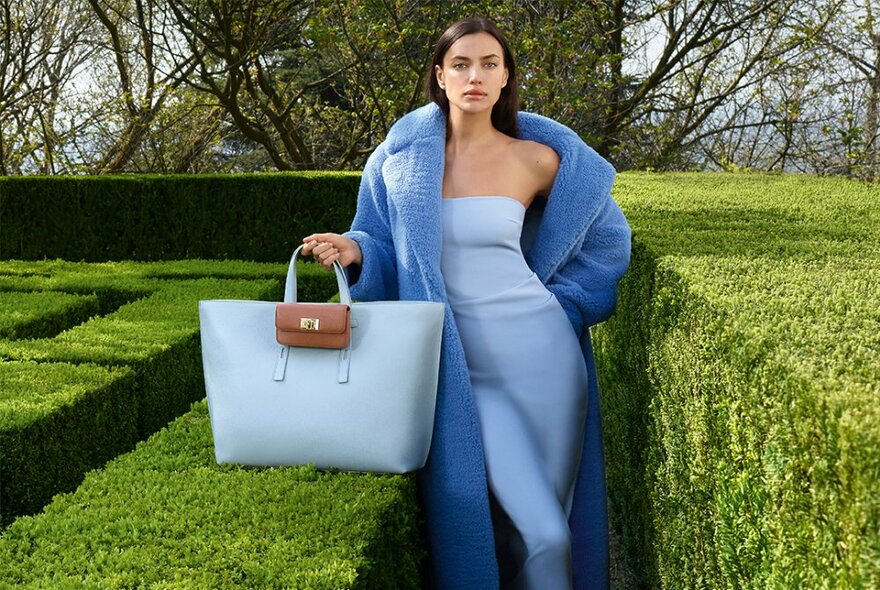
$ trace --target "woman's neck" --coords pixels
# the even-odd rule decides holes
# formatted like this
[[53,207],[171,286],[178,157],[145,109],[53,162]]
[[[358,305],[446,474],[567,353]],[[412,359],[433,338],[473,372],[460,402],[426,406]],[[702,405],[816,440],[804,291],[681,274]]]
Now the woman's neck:
[[483,113],[469,114],[459,111],[451,110],[447,122],[448,127],[447,131],[446,148],[453,153],[460,153],[480,147],[491,141],[496,132],[491,121],[491,111]]

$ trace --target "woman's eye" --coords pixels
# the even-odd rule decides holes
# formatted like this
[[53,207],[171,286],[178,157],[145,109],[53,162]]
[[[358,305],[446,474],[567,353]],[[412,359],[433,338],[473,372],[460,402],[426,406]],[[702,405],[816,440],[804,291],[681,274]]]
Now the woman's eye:
[[497,67],[497,64],[495,63],[489,62],[484,65],[489,68],[493,68]]
[[460,69],[466,66],[465,65],[464,63],[456,63],[458,64],[453,64],[453,68],[456,69]]

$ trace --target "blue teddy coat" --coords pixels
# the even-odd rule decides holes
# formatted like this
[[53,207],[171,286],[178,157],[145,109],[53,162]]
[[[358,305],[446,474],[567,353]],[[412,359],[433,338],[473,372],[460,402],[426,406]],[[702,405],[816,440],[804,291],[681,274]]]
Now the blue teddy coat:
[[[615,308],[618,282],[628,266],[630,254],[630,229],[622,213],[610,194],[615,172],[612,166],[564,125],[538,115],[519,112],[520,137],[551,146],[561,157],[560,167],[548,200],[536,199],[526,214],[521,242],[528,265],[562,305],[580,339],[590,379],[585,440],[570,519],[575,588],[608,588],[608,525],[600,410],[589,327],[608,318]],[[441,192],[445,156],[446,116],[436,104],[430,103],[400,118],[367,161],[361,181],[355,218],[347,235],[358,243],[364,256],[361,267],[349,266],[352,296],[359,300],[420,300],[448,302],[441,270]],[[435,424],[428,462],[419,473],[419,488],[428,523],[429,548],[434,585],[443,590],[498,588],[498,575],[482,446],[477,416],[462,344],[449,306],[446,308]]]

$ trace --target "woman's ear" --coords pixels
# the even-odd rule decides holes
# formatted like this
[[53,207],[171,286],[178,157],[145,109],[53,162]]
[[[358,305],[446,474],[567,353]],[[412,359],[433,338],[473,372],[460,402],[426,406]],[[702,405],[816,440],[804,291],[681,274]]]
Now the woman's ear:
[[506,86],[508,80],[509,74],[509,69],[505,67],[504,72],[503,82],[502,83],[502,87]]
[[435,65],[435,76],[437,80],[438,85],[441,89],[445,89],[444,85],[442,68],[438,65]]

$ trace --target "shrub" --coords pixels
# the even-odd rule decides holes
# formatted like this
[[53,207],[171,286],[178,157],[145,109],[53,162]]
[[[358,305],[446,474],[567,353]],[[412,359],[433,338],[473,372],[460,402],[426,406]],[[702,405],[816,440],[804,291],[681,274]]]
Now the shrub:
[[617,314],[595,331],[606,428],[609,498],[614,526],[619,529],[638,585],[655,588],[705,588],[880,587],[880,404],[880,233],[880,188],[845,180],[790,176],[701,174],[626,174],[614,191],[634,229],[633,265],[622,283]]
[[315,471],[312,467],[252,468],[215,464],[206,402],[202,401],[166,428],[98,471],[89,474],[75,493],[61,495],[38,516],[18,518],[0,537],[0,587],[41,588],[45,587],[282,588],[422,588],[421,566],[424,556],[419,530],[414,477]]
[[0,178],[0,259],[38,260],[49,257],[74,261],[210,259],[231,259],[283,262],[299,239],[315,231],[345,231],[353,217],[360,174],[348,172],[312,172],[217,175],[151,175]]
[[0,309],[4,310],[0,318],[0,338],[9,339],[37,338],[54,336],[67,328],[79,323],[99,312],[98,299],[95,295],[76,295],[59,292],[0,292]]
[[[36,512],[54,493],[73,489],[87,470],[128,449],[186,411],[192,402],[205,397],[198,329],[198,300],[224,298],[281,300],[285,266],[234,262],[119,263],[91,264],[54,261],[27,263],[18,261],[0,263],[0,299],[16,307],[2,307],[0,325],[15,335],[51,328],[52,333],[64,324],[59,312],[74,310],[81,320],[88,310],[106,311],[55,335],[21,340],[0,340],[0,358],[4,359],[0,392],[0,524],[7,524],[17,515]],[[300,291],[325,301],[336,284],[331,275],[311,265],[304,265]]]

